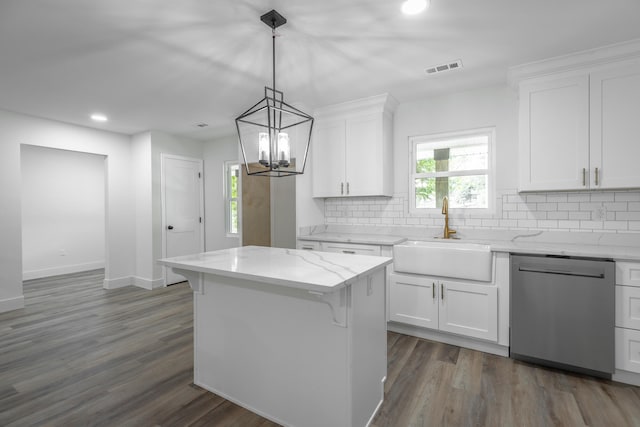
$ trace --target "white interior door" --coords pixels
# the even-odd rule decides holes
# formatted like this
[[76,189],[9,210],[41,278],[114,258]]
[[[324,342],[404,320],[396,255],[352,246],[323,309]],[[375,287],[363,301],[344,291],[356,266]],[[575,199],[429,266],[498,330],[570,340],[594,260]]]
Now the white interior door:
[[[202,171],[203,167],[202,160],[162,154],[162,167],[163,233],[163,257],[172,257],[204,252],[203,196]],[[165,268],[165,285],[181,282],[185,280],[182,276],[175,274],[169,269]]]

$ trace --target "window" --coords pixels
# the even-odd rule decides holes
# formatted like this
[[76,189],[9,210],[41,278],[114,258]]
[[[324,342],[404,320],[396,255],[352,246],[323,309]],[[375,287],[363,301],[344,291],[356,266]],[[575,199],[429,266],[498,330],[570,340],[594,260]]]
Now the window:
[[443,134],[423,136],[410,138],[411,150],[410,180],[411,210],[415,212],[424,212],[430,209],[441,209],[443,197],[448,197],[449,207],[488,213],[492,207],[492,149],[494,137],[494,128]]
[[238,196],[239,166],[236,162],[225,162],[225,205],[226,229],[228,234],[238,234]]

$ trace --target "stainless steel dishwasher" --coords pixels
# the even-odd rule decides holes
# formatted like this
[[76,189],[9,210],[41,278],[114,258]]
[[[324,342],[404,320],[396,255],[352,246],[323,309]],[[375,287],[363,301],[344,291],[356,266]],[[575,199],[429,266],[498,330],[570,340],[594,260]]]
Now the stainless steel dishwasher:
[[529,255],[511,255],[510,354],[513,358],[602,377],[610,378],[614,370],[615,276],[615,264],[611,260]]

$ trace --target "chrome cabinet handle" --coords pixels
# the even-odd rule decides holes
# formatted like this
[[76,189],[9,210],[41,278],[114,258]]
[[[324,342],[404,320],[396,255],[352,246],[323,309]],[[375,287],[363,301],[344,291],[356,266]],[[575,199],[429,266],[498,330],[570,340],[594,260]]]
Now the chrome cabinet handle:
[[352,250],[343,250],[342,252],[346,254],[356,254],[356,252]]
[[583,168],[582,171],[582,185],[585,186],[586,186],[586,168]]
[[444,300],[444,287],[442,283],[440,284],[441,286],[441,298],[443,302]]
[[599,184],[599,171],[597,166],[595,169],[595,185],[598,186]]
[[344,193],[344,183],[341,183],[341,195],[345,194]]
[[350,189],[350,185],[347,181],[347,195],[349,195]]
[[434,281],[432,284],[432,299],[435,299],[436,298],[435,283]]

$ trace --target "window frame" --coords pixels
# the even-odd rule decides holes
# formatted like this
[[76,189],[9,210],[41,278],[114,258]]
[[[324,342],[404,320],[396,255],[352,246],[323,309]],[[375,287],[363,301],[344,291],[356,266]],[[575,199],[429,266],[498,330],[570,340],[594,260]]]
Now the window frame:
[[[421,178],[481,175],[487,175],[487,208],[450,208],[449,217],[492,217],[495,213],[496,198],[495,183],[495,127],[484,127],[465,130],[447,132],[413,136],[408,138],[409,147],[408,200],[409,213],[413,215],[424,216],[435,214],[441,214],[441,208],[416,208],[415,185],[415,180]],[[488,162],[487,169],[425,173],[419,173],[415,172],[417,160],[417,144],[442,142],[470,136],[486,136],[488,140]],[[447,144],[438,144],[438,148],[446,148]]]
[[[240,222],[239,217],[239,197],[231,198],[231,169],[235,166],[238,171],[238,186],[237,191],[239,191],[240,170],[241,164],[237,161],[225,161],[223,164],[223,192],[225,216],[225,231],[227,237],[238,237],[239,235]],[[236,232],[232,232],[231,221],[231,203],[235,201],[236,203],[236,211],[238,215],[236,226]]]

